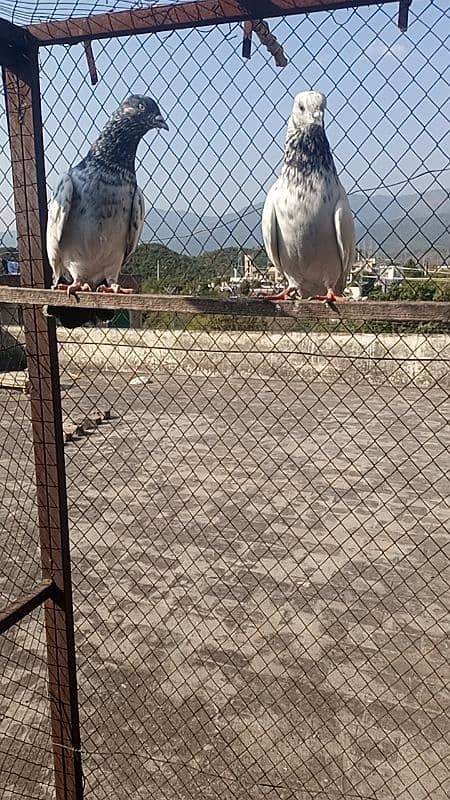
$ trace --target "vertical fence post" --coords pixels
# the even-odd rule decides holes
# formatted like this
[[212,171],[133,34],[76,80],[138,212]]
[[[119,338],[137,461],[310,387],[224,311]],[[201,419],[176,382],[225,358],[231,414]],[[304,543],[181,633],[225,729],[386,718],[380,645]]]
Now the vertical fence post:
[[[68,520],[58,357],[55,320],[44,316],[40,308],[25,307],[24,319],[30,387],[31,415],[36,471],[37,500],[43,577],[53,579],[56,595],[45,603],[48,673],[55,775],[56,800],[82,800],[83,793],[72,598]],[[18,242],[22,286],[49,287],[49,268],[45,253],[46,194],[37,46],[33,43],[18,56],[18,63],[3,69],[3,74],[10,139]]]

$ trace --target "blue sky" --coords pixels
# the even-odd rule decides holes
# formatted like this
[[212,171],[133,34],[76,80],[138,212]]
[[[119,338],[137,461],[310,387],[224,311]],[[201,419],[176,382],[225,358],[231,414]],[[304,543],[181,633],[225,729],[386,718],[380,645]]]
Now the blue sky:
[[[277,70],[271,57],[254,36],[252,59],[246,62],[241,56],[242,29],[235,25],[95,42],[93,46],[100,82],[91,87],[82,46],[57,46],[40,52],[48,184],[53,187],[58,173],[79,159],[118,103],[131,91],[153,95],[169,121],[170,133],[149,134],[138,148],[138,178],[150,206],[224,214],[260,202],[280,167],[286,126],[294,94],[306,88],[319,88],[328,96],[327,132],[344,185],[350,192],[376,188],[386,193],[386,184],[410,180],[417,189],[450,187],[450,168],[445,174],[413,180],[415,174],[430,170],[441,170],[450,167],[450,12],[446,0],[415,0],[410,11],[410,28],[402,35],[396,25],[398,4],[299,16],[270,21],[271,28],[284,47],[290,64]],[[11,224],[9,185],[2,180],[0,191],[0,231]],[[5,148],[5,120],[2,112],[0,131],[0,150]],[[0,173],[7,171],[7,153],[0,156]],[[404,185],[391,189],[393,195],[411,188]]]

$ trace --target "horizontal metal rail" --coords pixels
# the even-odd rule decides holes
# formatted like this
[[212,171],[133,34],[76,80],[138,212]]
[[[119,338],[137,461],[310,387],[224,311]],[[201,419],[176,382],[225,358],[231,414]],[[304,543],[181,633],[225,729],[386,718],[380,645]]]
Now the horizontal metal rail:
[[398,0],[280,0],[244,2],[237,0],[200,0],[196,2],[173,3],[169,5],[155,5],[145,8],[101,14],[96,14],[86,17],[32,24],[28,26],[28,31],[39,40],[39,45],[72,44],[82,41],[137,34],[153,33],[162,31],[243,21],[256,17],[284,17],[294,14],[352,8],[398,2]]
[[33,592],[28,593],[22,596],[22,598],[8,605],[6,608],[0,609],[0,634],[5,632],[42,604],[49,598],[53,597],[55,587],[52,581],[43,581],[35,587]]
[[333,310],[321,302],[307,300],[274,302],[257,298],[222,299],[218,298],[156,294],[128,294],[118,295],[84,292],[68,296],[66,292],[43,289],[35,289],[0,286],[0,303],[37,306],[57,306],[167,313],[250,316],[292,318],[300,320],[335,319],[368,321],[372,320],[400,322],[410,321],[421,322],[450,322],[450,302],[428,301],[349,301],[337,303]]

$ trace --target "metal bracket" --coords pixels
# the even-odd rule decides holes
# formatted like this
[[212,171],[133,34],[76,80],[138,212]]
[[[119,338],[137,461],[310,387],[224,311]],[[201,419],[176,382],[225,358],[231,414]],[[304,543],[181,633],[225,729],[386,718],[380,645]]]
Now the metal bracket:
[[33,48],[33,46],[38,47],[38,40],[25,29],[13,24],[7,20],[0,18],[0,66],[8,69],[20,76],[24,74],[29,70],[31,65],[30,52]]
[[401,32],[406,32],[408,28],[408,20],[409,10],[412,0],[400,0],[399,4],[398,21],[398,26]]

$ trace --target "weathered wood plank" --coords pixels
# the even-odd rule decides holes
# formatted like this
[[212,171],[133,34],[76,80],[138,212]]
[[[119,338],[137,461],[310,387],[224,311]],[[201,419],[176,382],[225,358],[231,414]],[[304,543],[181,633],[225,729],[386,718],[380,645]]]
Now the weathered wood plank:
[[182,314],[202,314],[293,318],[301,320],[329,319],[356,320],[450,322],[450,302],[412,301],[350,301],[338,303],[335,311],[318,301],[288,301],[276,303],[256,298],[241,298],[236,300],[202,297],[157,294],[106,295],[101,293],[79,293],[76,298],[61,291],[0,286],[0,303],[10,303],[36,306],[43,305],[64,306],[78,305],[83,308],[124,309],[145,312],[158,312]]

